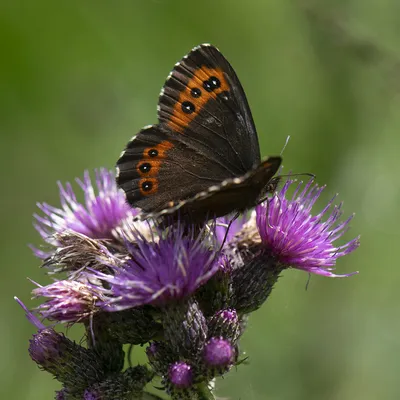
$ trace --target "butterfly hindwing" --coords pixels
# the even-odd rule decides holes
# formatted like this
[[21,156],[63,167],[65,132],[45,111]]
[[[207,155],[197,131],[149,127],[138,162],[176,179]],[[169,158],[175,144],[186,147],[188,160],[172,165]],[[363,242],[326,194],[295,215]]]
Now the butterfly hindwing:
[[144,212],[159,211],[167,207],[169,203],[190,198],[212,186],[218,184],[225,179],[228,172],[222,163],[216,163],[210,171],[209,164],[209,159],[195,149],[188,146],[180,140],[179,134],[159,125],[154,125],[142,129],[127,145],[117,163],[118,172],[117,179],[118,186],[122,188],[126,195],[128,202],[136,207],[142,208]]
[[259,164],[259,166],[240,177],[227,179],[218,185],[208,187],[207,190],[199,192],[194,196],[185,200],[179,201],[174,203],[160,211],[145,213],[142,217],[143,219],[165,217],[170,221],[178,217],[182,219],[190,218],[191,222],[201,222],[209,218],[226,215],[233,211],[238,212],[243,212],[247,209],[255,206],[260,199],[268,193],[274,191],[280,179],[274,177],[280,166],[281,162],[281,157],[270,157]]

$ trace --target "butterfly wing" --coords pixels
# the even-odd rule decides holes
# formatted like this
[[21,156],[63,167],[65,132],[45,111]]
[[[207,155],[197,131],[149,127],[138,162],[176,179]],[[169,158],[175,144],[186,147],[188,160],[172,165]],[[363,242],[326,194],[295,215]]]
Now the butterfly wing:
[[274,191],[279,182],[279,177],[274,177],[280,166],[281,162],[281,157],[269,157],[258,166],[241,177],[230,178],[216,185],[208,187],[207,190],[199,192],[194,196],[188,199],[170,203],[169,207],[160,210],[142,214],[142,219],[153,218],[166,218],[165,222],[169,223],[177,218],[184,219],[188,218],[193,223],[200,223],[207,219],[226,215],[232,212],[243,212],[248,209],[255,206],[266,194]]
[[181,134],[181,140],[189,146],[194,147],[212,162],[221,159],[230,170],[231,174],[225,177],[243,175],[260,163],[260,153],[258,139],[250,109],[244,91],[234,70],[218,49],[211,45],[201,45],[195,48],[176,65],[170,74],[161,92],[159,101],[158,114],[160,123]]
[[252,206],[279,167],[281,157],[276,157],[267,164],[260,164],[260,154],[258,140],[250,110],[242,87],[232,67],[217,49],[210,45],[201,45],[194,49],[175,66],[161,91],[158,108],[159,124],[145,128],[129,142],[117,163],[118,174],[117,183],[125,191],[128,201],[132,206],[141,208],[145,214],[153,216],[174,213],[186,204],[182,210],[183,214],[191,214],[192,218],[200,220],[207,215],[221,215]]
[[231,173],[221,160],[215,160],[210,164],[210,160],[194,147],[187,146],[180,138],[180,134],[160,125],[154,125],[143,128],[126,146],[117,163],[117,185],[124,190],[127,200],[132,206],[140,208],[145,212],[160,211],[170,206],[175,202],[193,197],[198,193],[222,182]]

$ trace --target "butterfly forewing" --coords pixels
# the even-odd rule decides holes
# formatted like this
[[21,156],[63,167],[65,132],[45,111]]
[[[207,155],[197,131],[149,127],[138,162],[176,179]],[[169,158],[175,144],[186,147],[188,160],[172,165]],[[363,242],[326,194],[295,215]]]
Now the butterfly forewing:
[[198,150],[203,152],[211,158],[222,158],[226,166],[230,168],[232,177],[242,175],[260,162],[260,157],[258,140],[250,110],[242,87],[233,69],[228,62],[216,48],[210,45],[201,45],[194,49],[176,65],[167,80],[161,93],[159,101],[159,119],[161,123],[182,134],[182,138],[186,143],[193,141]]

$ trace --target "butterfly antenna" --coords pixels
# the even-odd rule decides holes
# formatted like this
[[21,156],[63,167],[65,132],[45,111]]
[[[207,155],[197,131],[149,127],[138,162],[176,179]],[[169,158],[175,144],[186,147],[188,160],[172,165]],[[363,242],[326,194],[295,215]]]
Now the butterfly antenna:
[[286,174],[277,176],[277,177],[282,178],[288,178],[302,176],[307,176],[313,179],[317,178],[316,177],[316,175],[311,173],[298,173],[294,174],[288,173],[290,174]]
[[281,151],[280,155],[282,156],[284,151],[286,148],[290,139],[290,135],[288,135],[286,139],[286,141]]

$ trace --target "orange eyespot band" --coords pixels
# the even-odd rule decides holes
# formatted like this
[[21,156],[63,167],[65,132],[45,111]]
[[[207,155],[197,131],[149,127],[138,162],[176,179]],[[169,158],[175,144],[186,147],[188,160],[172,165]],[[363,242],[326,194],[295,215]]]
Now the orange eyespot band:
[[199,113],[210,99],[216,99],[217,95],[230,89],[223,72],[220,68],[209,68],[204,66],[195,70],[193,78],[189,80],[184,91],[181,92],[178,102],[174,106],[173,114],[168,122],[168,126],[175,131],[182,133],[189,124]]

